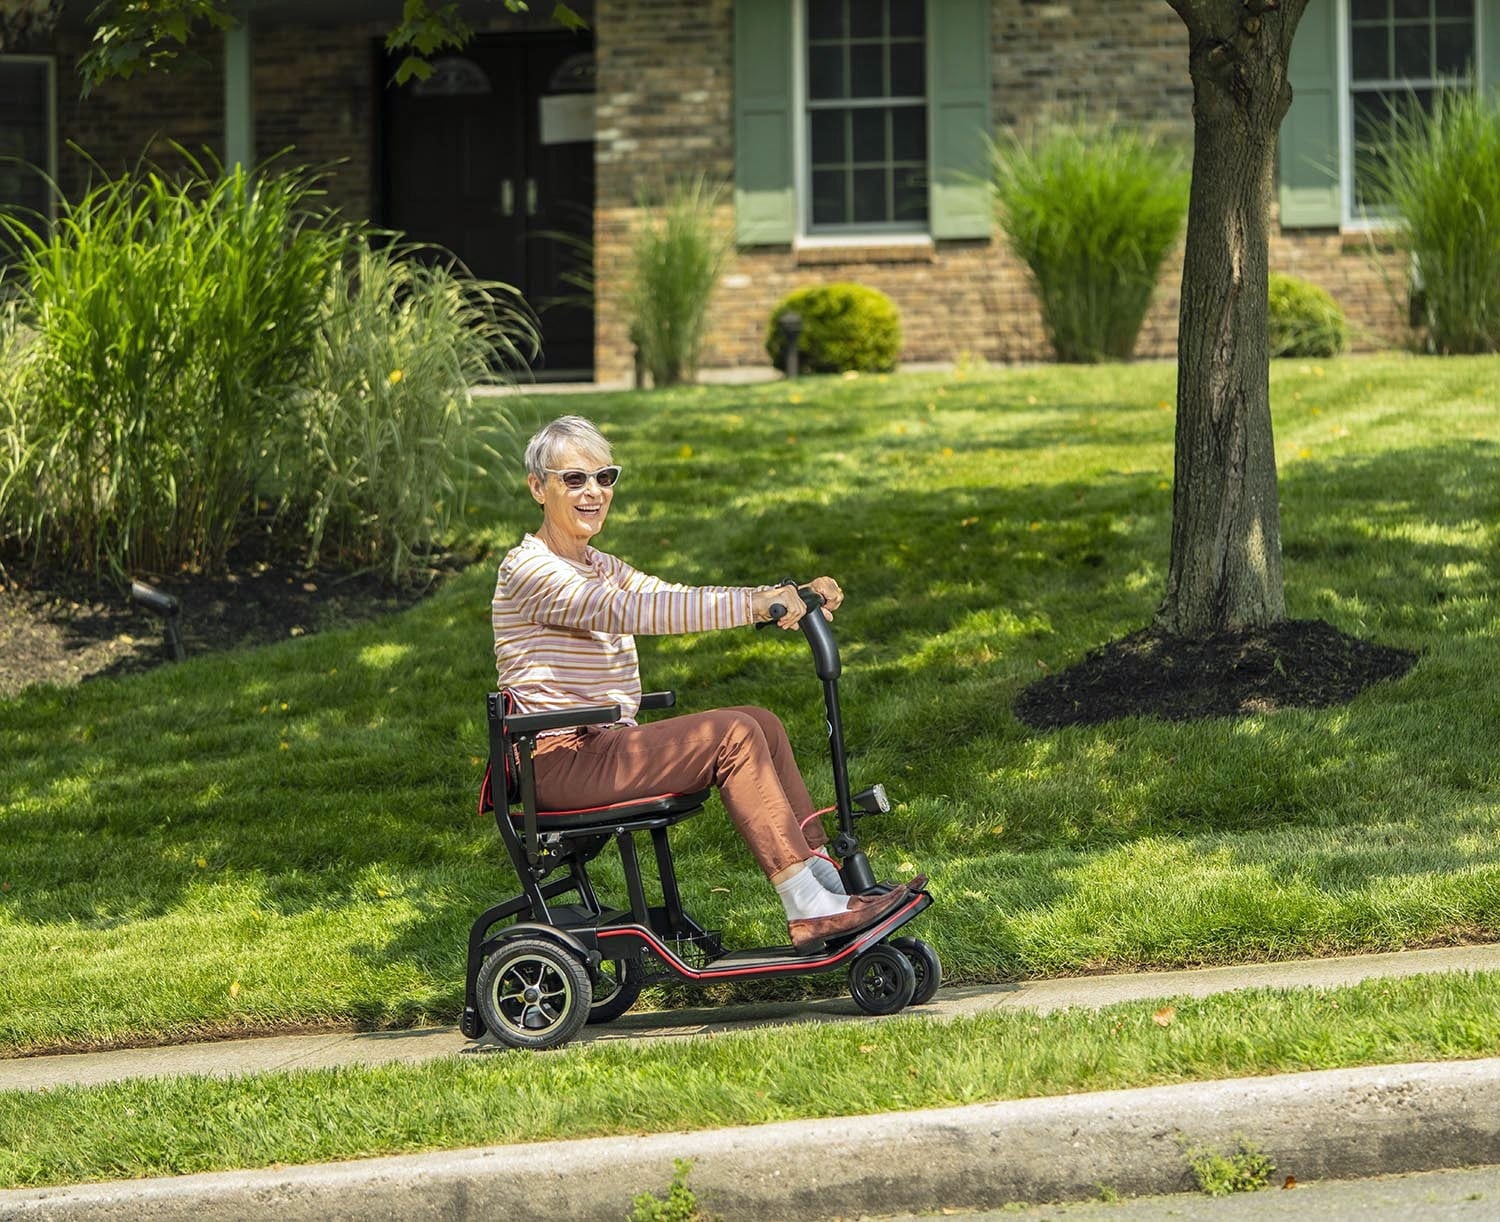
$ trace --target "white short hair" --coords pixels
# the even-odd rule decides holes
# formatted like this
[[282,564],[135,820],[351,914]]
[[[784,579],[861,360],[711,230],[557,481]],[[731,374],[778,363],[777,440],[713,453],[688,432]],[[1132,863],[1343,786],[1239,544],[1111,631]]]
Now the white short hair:
[[597,458],[606,464],[612,459],[612,450],[609,442],[592,422],[582,416],[568,415],[556,419],[545,425],[534,434],[526,447],[524,460],[527,472],[545,482],[548,469],[555,469],[561,451],[571,445],[593,458]]

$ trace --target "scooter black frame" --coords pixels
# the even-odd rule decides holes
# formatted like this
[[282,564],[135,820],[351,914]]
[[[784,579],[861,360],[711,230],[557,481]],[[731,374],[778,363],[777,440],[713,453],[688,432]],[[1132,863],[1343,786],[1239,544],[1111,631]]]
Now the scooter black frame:
[[[711,790],[652,796],[583,811],[557,812],[538,809],[532,756],[538,735],[550,730],[613,723],[621,717],[618,704],[524,715],[515,711],[504,691],[488,694],[489,764],[480,798],[480,810],[490,809],[520,881],[521,893],[488,909],[473,923],[469,936],[462,1032],[475,1040],[489,1032],[506,1044],[539,1048],[565,1042],[586,1022],[606,1021],[629,1008],[645,983],[660,981],[702,986],[734,980],[811,975],[849,967],[855,1001],[874,1014],[929,1000],[941,976],[937,957],[925,944],[910,938],[876,949],[934,902],[927,890],[914,891],[878,923],[803,951],[787,945],[728,951],[717,932],[703,928],[684,908],[667,831],[702,808]],[[881,894],[854,832],[856,817],[890,809],[880,785],[851,796],[838,692],[841,665],[837,644],[814,591],[802,590],[807,612],[800,622],[823,686],[839,831],[829,847],[842,859],[841,873],[849,893]],[[612,842],[619,852],[627,895],[625,908],[602,904],[587,871],[588,863]],[[481,1003],[486,965],[519,947],[529,959],[506,984],[505,1011],[497,993]],[[662,904],[648,903],[637,837],[650,836]],[[672,708],[673,692],[646,693],[641,710]],[[586,1014],[571,1013],[587,993]]]

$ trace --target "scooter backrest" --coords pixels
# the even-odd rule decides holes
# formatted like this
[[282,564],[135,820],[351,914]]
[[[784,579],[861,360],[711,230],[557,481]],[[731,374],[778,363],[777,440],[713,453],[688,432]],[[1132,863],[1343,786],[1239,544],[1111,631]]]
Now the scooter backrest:
[[514,746],[506,740],[503,733],[504,717],[515,709],[515,701],[508,688],[487,695],[486,704],[490,746],[489,762],[482,782],[478,806],[479,814],[486,814],[494,809],[494,772],[496,755],[500,756],[502,763],[503,792],[507,809],[520,801],[519,786],[519,771],[514,755]]

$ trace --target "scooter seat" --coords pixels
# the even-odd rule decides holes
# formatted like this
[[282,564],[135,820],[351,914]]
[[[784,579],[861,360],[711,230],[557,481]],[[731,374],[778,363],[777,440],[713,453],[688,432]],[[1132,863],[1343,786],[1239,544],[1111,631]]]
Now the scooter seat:
[[[663,794],[595,807],[564,811],[538,810],[538,825],[548,831],[626,827],[636,823],[663,825],[676,822],[693,814],[702,808],[712,792],[709,788],[682,794]],[[512,822],[519,824],[525,816],[521,810],[510,810]]]
[[[677,822],[702,808],[712,791],[706,788],[685,793],[670,793],[641,797],[595,807],[572,810],[538,810],[538,826],[552,832],[585,829],[613,828],[638,823],[664,825]],[[481,815],[494,809],[493,771],[487,768],[481,786],[478,808]],[[512,823],[518,826],[524,821],[524,812],[513,795],[507,803],[507,810]]]

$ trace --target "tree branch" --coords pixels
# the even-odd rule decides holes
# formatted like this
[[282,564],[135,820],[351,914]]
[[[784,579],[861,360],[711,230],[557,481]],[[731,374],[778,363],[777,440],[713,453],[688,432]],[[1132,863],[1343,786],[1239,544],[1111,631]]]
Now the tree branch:
[[1242,0],[1165,0],[1184,22],[1194,40],[1211,39],[1220,42],[1227,42],[1237,30]]
[[[168,65],[209,29],[224,31],[236,25],[229,0],[99,0],[89,19],[94,28],[92,47],[78,64],[85,91],[111,77],[123,78]],[[440,0],[404,0],[401,20],[386,37],[387,51],[404,54],[395,77],[397,83],[431,74],[430,57],[440,51],[465,45],[473,33],[460,16],[457,4]],[[564,0],[553,0],[552,21],[566,30],[586,30],[588,25]],[[493,0],[512,12],[528,12],[528,0]],[[10,18],[0,13],[0,50],[5,48],[4,33]],[[62,0],[49,0],[58,8]],[[1,0],[8,14],[10,5]]]

